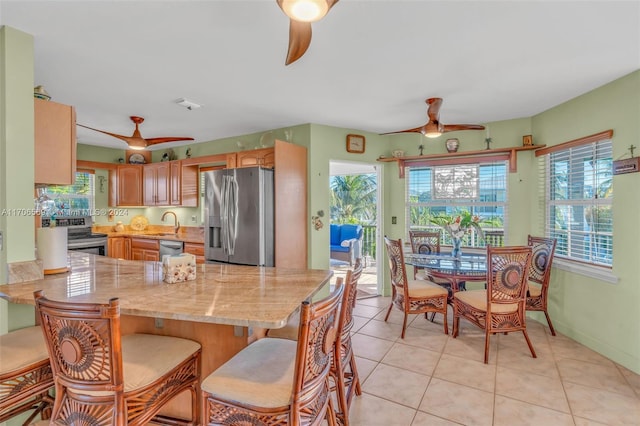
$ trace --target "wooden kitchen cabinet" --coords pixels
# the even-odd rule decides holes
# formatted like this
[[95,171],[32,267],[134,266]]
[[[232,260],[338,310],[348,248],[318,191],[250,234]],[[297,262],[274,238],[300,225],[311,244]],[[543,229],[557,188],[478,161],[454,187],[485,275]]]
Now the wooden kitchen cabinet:
[[175,206],[192,207],[198,206],[199,198],[199,170],[197,165],[183,165],[181,160],[170,162],[170,204]]
[[260,149],[236,152],[236,168],[246,167],[259,166],[270,168],[273,168],[275,163],[275,148],[266,148]]
[[196,259],[196,264],[201,264],[205,263],[204,250],[204,243],[198,243],[184,242],[184,252],[195,255]]
[[143,166],[143,201],[145,206],[165,206],[170,205],[170,190],[172,185],[171,176],[171,168],[168,162],[147,164]]
[[159,241],[151,239],[131,237],[130,239],[131,243],[131,260],[136,260],[159,261]]
[[54,184],[69,185],[74,183],[76,170],[76,122],[75,109],[70,106],[35,98],[34,103],[35,171],[35,183],[44,184]]
[[143,206],[143,170],[141,165],[120,165],[117,167],[116,188],[116,206]]
[[123,259],[130,259],[131,243],[131,238],[123,236],[121,237],[108,237],[108,257]]

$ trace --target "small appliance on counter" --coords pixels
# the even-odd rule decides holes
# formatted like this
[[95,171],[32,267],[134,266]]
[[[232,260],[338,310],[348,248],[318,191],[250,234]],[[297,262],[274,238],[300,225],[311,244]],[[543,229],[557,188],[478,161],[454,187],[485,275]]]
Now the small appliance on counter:
[[64,273],[69,271],[67,259],[67,229],[64,227],[55,227],[51,228],[37,228],[37,244],[38,258],[42,260],[43,264],[43,273],[46,275]]
[[108,238],[106,234],[92,232],[92,220],[91,216],[59,216],[54,219],[46,217],[42,217],[42,228],[49,228],[53,219],[57,225],[51,229],[62,228],[67,232],[67,247],[64,251],[66,257],[66,250],[73,250],[105,256],[107,255],[107,244]]

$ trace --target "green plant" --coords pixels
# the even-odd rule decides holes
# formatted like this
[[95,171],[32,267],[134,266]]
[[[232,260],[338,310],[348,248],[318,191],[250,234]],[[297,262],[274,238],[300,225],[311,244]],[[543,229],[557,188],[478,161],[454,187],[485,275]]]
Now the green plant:
[[472,227],[476,231],[481,239],[484,240],[484,235],[482,230],[480,224],[484,222],[480,217],[473,215],[467,210],[459,210],[450,215],[446,214],[438,214],[440,215],[430,217],[430,222],[442,227],[452,238],[459,239],[463,237]]

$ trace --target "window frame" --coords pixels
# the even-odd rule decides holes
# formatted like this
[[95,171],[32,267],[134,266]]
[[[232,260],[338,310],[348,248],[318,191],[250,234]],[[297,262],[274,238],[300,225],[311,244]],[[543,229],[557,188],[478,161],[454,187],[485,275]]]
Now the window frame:
[[[544,233],[546,237],[555,237],[559,232],[567,234],[566,253],[562,253],[564,248],[560,242],[555,252],[556,260],[554,264],[560,266],[565,270],[590,275],[590,271],[604,271],[601,278],[612,283],[618,281],[608,271],[612,269],[614,260],[613,245],[613,215],[610,215],[609,221],[604,223],[612,230],[608,232],[594,230],[586,231],[573,230],[568,227],[566,230],[559,230],[551,226],[551,214],[553,209],[559,206],[564,206],[571,209],[575,206],[582,207],[586,209],[605,206],[613,211],[613,185],[611,185],[611,195],[605,198],[599,197],[595,191],[593,198],[582,198],[554,199],[552,195],[551,170],[553,160],[552,155],[558,153],[566,154],[566,158],[574,162],[580,160],[580,155],[585,156],[578,151],[579,155],[572,156],[574,150],[582,150],[600,155],[601,151],[609,157],[600,157],[598,159],[613,162],[613,129],[562,143],[536,151],[535,157],[539,157],[540,165],[540,180],[539,184],[541,196],[544,197],[544,206],[543,219]],[[570,248],[569,241],[577,238],[578,234],[589,235],[589,241],[598,238],[610,238],[610,261],[606,262],[592,257],[587,259],[578,255],[582,253],[592,254],[592,250],[582,250]],[[603,167],[595,167],[592,175],[596,177],[600,171],[613,170]],[[567,170],[567,176],[576,176],[576,171]]]
[[[500,155],[480,158],[462,158],[442,160],[428,160],[407,164],[405,174],[405,233],[407,240],[410,229],[440,229],[439,225],[427,225],[420,228],[412,227],[411,220],[411,212],[413,207],[423,207],[428,208],[433,207],[440,208],[444,207],[447,211],[451,209],[466,209],[476,215],[478,208],[483,209],[490,207],[502,210],[502,214],[498,216],[502,219],[502,227],[498,228],[487,227],[483,226],[483,230],[489,230],[493,229],[502,230],[502,244],[506,244],[507,239],[509,200],[509,156]],[[434,191],[434,177],[435,169],[441,167],[467,167],[471,165],[478,165],[478,193],[475,198],[463,199],[455,197],[443,199],[432,196],[429,202],[410,202],[411,171],[417,169],[430,169],[432,174],[429,185],[430,191]],[[481,167],[485,166],[498,165],[503,167],[504,173],[503,178],[504,188],[498,189],[504,191],[504,201],[480,201],[481,193]],[[463,243],[472,243],[465,246],[473,249],[486,247],[486,241],[482,241],[475,235],[465,236]],[[450,237],[443,231],[441,237],[441,245],[451,245]]]

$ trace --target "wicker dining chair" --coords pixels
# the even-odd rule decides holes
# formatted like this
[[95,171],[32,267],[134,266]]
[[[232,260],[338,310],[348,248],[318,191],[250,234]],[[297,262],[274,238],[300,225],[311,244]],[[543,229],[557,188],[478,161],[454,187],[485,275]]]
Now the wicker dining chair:
[[533,252],[530,272],[528,278],[528,288],[526,302],[526,311],[540,311],[544,312],[551,334],[556,335],[547,309],[548,301],[548,291],[550,280],[551,268],[557,240],[552,238],[536,237],[528,235],[528,245],[532,247]]
[[53,376],[46,344],[40,326],[33,326],[16,330],[0,336],[0,423],[30,410],[34,410],[23,424],[28,425],[38,414],[42,414],[54,404],[49,392],[54,386]]
[[443,313],[444,332],[448,335],[447,314],[447,305],[448,291],[438,284],[424,280],[408,280],[406,270],[401,239],[393,240],[385,236],[384,238],[388,256],[392,288],[392,298],[384,320],[387,321],[394,305],[404,313],[401,336],[404,340],[408,315],[424,313],[426,318],[429,312]]
[[[351,331],[354,325],[353,312],[357,298],[357,284],[364,267],[360,257],[356,262],[353,270],[348,270],[345,277],[345,285],[339,313],[339,331],[334,348],[334,352],[330,375],[333,381],[332,390],[336,393],[338,405],[336,412],[340,425],[349,425],[348,414],[354,394],[361,395],[361,388],[351,338]],[[267,333],[268,338],[284,338],[296,340],[298,335],[299,315],[294,315],[294,320],[290,320],[285,327],[277,329],[270,329]]]
[[334,291],[324,299],[313,303],[306,301],[301,304],[298,341],[280,338],[264,338],[256,341],[243,349],[202,381],[202,423],[208,425],[320,425],[325,419],[330,426],[337,424],[330,388],[329,376],[338,328],[339,306],[344,288],[340,278]]
[[[55,385],[55,400],[51,418],[53,424],[105,426],[144,425],[153,420],[161,424],[178,424],[199,425],[198,412],[198,383],[200,376],[201,347],[199,343],[182,338],[145,334],[134,334],[121,336],[119,301],[115,297],[106,304],[60,302],[47,299],[41,291],[36,291],[34,296],[51,360]],[[164,405],[183,391],[191,391],[192,400],[190,420],[171,419],[157,415]]]
[[[411,245],[412,253],[419,254],[431,254],[440,253],[440,238],[441,236],[439,231],[424,231],[413,230],[409,232],[409,238]],[[414,279],[424,279],[431,280],[431,277],[426,273],[425,268],[414,266]]]
[[485,330],[485,340],[484,363],[488,363],[489,343],[491,334],[522,331],[533,357],[537,357],[527,333],[525,313],[526,281],[528,277],[532,254],[532,247],[524,246],[491,247],[487,246],[487,289],[455,292],[453,302],[454,312],[453,337],[457,338],[459,331],[459,322],[462,317],[479,327]]

